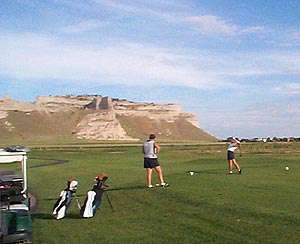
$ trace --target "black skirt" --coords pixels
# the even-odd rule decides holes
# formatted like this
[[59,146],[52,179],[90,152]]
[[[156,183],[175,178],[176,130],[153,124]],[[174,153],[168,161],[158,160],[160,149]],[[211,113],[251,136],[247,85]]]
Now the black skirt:
[[144,158],[144,168],[156,168],[154,167],[160,166],[158,161],[157,158]]
[[234,152],[230,151],[227,151],[227,160],[231,160],[235,159]]

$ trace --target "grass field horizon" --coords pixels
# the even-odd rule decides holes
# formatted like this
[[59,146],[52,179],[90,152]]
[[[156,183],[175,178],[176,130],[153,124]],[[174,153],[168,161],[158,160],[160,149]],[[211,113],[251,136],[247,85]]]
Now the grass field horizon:
[[[145,188],[145,174],[142,162],[141,147],[127,145],[100,148],[83,147],[44,149],[33,149],[29,155],[29,188],[38,200],[37,210],[32,214],[33,222],[33,243],[204,243],[299,243],[299,228],[300,224],[299,201],[300,175],[299,171],[300,143],[260,144],[243,145],[243,157],[237,158],[243,170],[243,174],[226,175],[225,144],[193,145],[163,145],[160,157],[160,161],[165,173],[166,180],[171,186],[165,189],[159,188],[149,189]],[[108,203],[104,197],[101,207],[93,219],[80,219],[78,210],[74,201],[65,219],[58,221],[51,217],[52,208],[61,190],[65,188],[66,180],[70,177],[76,177],[79,182],[77,196],[82,204],[86,193],[92,187],[94,175],[105,171],[110,177],[108,181],[110,187],[108,192],[114,207],[114,212],[110,208]],[[55,159],[65,160],[63,164],[50,164]],[[193,176],[187,174],[191,170],[197,173]],[[285,166],[289,166],[290,170],[285,172]],[[154,174],[154,184],[156,179]]]

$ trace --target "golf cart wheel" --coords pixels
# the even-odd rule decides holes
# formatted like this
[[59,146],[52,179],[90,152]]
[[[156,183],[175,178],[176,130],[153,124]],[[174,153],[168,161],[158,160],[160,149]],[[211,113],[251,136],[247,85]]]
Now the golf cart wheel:
[[30,240],[22,240],[15,243],[19,244],[30,244],[33,242]]
[[27,244],[32,243],[31,233],[20,233],[18,234],[7,235],[5,237],[4,235],[3,242],[0,242],[1,243],[5,243],[3,244],[9,243],[22,244],[20,243],[25,244],[25,243]]

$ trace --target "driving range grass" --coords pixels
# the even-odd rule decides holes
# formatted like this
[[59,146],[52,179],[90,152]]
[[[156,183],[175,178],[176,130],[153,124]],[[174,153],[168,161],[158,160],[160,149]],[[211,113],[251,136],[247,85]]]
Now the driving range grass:
[[[140,147],[124,147],[53,150],[32,150],[29,156],[29,181],[30,191],[37,197],[38,207],[33,216],[33,243],[224,243],[300,243],[300,193],[300,154],[293,152],[279,154],[277,150],[272,153],[247,153],[237,158],[243,170],[243,174],[226,175],[226,166],[225,151],[194,146],[166,146],[161,148],[160,161],[165,173],[166,180],[171,186],[167,188],[146,189],[144,185],[145,175]],[[80,180],[77,195],[83,204],[86,192],[92,187],[94,177],[101,172],[111,175],[107,183],[111,186],[108,192],[115,211],[112,211],[105,197],[101,207],[93,219],[80,219],[77,207],[74,200],[66,218],[57,222],[51,217],[52,208],[61,190],[65,188],[67,178],[72,176]],[[50,164],[54,162],[48,159],[60,159],[67,160],[62,164]],[[194,170],[196,175],[190,176],[186,171]],[[285,172],[285,166],[289,166],[290,170]],[[45,167],[32,167],[46,165]]]

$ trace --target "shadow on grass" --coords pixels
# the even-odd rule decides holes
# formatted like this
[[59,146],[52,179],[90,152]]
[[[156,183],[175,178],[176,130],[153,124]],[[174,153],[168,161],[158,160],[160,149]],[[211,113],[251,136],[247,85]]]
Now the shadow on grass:
[[[31,215],[33,221],[37,219],[48,220],[52,220],[57,221],[53,216],[52,214],[48,213],[35,213]],[[72,214],[67,214],[65,218],[63,219],[82,219],[79,214],[74,214],[70,213]]]
[[69,160],[60,159],[48,158],[39,158],[33,157],[30,159],[37,159],[45,161],[48,161],[48,163],[45,163],[33,165],[28,168],[34,168],[45,167],[55,165],[57,165],[69,163]]
[[[134,190],[145,189],[145,186],[139,185],[135,186],[130,186],[120,187],[108,189],[106,191],[110,192],[113,191],[127,191]],[[47,198],[41,199],[44,201],[55,201],[59,198],[57,197],[53,198]],[[85,194],[76,194],[75,198],[76,197],[84,197],[87,195]]]
[[53,215],[48,213],[35,213],[31,215],[32,220],[34,221],[36,219],[53,219],[54,221]]
[[[53,198],[45,198],[41,200],[45,201],[55,201],[60,197],[57,197]],[[78,194],[77,196],[79,196]]]
[[212,170],[200,170],[202,171],[197,170],[193,170],[185,171],[186,174],[190,174],[190,172],[194,172],[195,175],[202,175],[206,174],[213,175],[220,175],[224,174],[224,170],[214,169],[210,169]]
[[121,191],[134,190],[145,189],[145,186],[141,185],[136,185],[138,186],[131,186],[119,187],[105,190],[108,191]]

